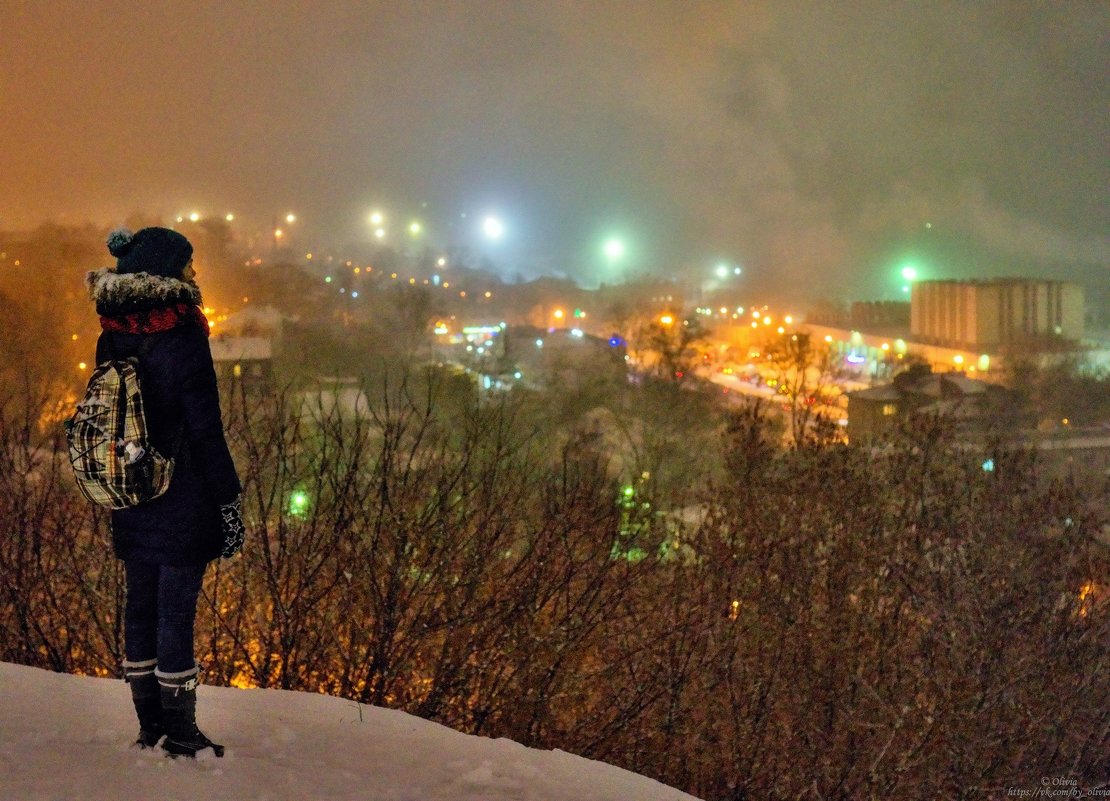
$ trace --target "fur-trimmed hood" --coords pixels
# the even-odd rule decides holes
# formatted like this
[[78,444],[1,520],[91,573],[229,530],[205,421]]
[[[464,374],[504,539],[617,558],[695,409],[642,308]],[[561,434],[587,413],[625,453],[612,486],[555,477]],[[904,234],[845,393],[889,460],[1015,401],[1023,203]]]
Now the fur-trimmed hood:
[[146,273],[119,273],[109,268],[89,272],[86,277],[86,284],[90,297],[95,304],[97,313],[103,316],[116,316],[183,304],[202,306],[202,299],[199,287],[194,283],[175,278],[153,275]]

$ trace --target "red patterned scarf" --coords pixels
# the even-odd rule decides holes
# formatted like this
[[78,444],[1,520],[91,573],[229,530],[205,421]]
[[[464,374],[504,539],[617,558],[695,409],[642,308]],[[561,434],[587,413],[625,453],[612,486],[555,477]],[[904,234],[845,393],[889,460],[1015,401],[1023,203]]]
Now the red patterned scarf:
[[116,316],[100,316],[101,327],[105,331],[134,334],[147,334],[166,331],[179,326],[194,325],[203,329],[207,336],[210,332],[210,326],[200,307],[183,303],[170,306]]

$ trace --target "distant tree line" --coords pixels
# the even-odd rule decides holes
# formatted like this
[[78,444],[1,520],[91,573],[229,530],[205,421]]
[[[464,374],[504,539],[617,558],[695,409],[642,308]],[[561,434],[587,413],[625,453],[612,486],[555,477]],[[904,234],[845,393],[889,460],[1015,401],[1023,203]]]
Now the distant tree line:
[[[306,690],[399,708],[465,731],[575,752],[647,774],[707,799],[983,799],[1057,775],[1090,784],[1110,778],[1110,615],[1105,494],[1044,477],[1034,454],[997,444],[986,472],[982,456],[957,445],[942,419],[916,420],[883,450],[866,450],[815,439],[784,450],[757,405],[712,420],[714,445],[644,447],[618,459],[608,438],[591,425],[546,425],[543,395],[480,396],[430,372],[384,375],[373,392],[370,414],[355,418],[298,394],[230,399],[227,423],[244,480],[248,538],[243,556],[208,572],[197,638],[208,683]],[[0,659],[74,673],[117,676],[122,655],[122,570],[109,554],[107,520],[73,490],[62,445],[44,394],[5,385],[0,414]],[[667,382],[642,390],[641,402],[678,408],[691,391]],[[672,458],[687,466],[658,483]],[[697,460],[719,465],[710,474],[691,472]],[[641,471],[636,454],[654,461]]]

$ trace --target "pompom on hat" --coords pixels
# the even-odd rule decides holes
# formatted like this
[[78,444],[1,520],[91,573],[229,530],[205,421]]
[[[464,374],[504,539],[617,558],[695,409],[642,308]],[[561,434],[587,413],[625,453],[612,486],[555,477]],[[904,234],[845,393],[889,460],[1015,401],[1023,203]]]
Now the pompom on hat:
[[133,234],[125,228],[116,229],[110,233],[107,239],[107,246],[110,253],[117,258],[116,273],[140,273],[180,279],[193,254],[192,245],[184,235],[170,229],[158,227],[147,227]]

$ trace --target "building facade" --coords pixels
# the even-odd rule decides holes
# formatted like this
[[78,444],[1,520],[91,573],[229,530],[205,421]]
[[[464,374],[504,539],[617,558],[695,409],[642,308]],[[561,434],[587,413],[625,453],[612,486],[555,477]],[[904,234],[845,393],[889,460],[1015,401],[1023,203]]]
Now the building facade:
[[940,345],[986,351],[1029,342],[1055,339],[1077,341],[1083,337],[1084,301],[1082,287],[1067,282],[1025,279],[995,279],[991,280],[962,280],[924,281],[914,284],[911,298],[910,333],[915,340]]

